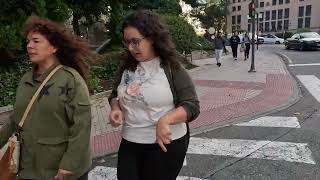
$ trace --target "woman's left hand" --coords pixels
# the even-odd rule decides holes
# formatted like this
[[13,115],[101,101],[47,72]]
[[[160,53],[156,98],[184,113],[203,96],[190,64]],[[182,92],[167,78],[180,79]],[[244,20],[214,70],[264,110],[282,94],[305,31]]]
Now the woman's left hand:
[[158,143],[161,148],[164,152],[167,152],[167,148],[166,150],[165,144],[170,144],[171,142],[171,134],[169,120],[167,115],[166,115],[162,117],[161,117],[157,123],[156,128],[156,143]]
[[64,177],[73,175],[74,174],[70,171],[65,170],[63,169],[59,169],[57,175],[55,177],[56,180],[63,180],[64,178]]

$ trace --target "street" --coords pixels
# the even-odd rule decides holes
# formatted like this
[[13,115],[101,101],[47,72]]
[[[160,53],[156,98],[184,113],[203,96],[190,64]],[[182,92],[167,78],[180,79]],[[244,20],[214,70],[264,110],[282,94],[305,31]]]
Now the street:
[[[319,162],[320,164],[320,115],[319,111],[320,107],[320,72],[318,71],[320,63],[320,51],[305,51],[285,50],[283,45],[260,45],[259,51],[266,51],[266,53],[280,53],[291,59],[287,63],[288,69],[296,79],[299,89],[299,93],[300,99],[293,105],[282,110],[276,109],[262,115],[237,122],[215,129],[205,132],[199,133],[191,138],[186,160],[183,168],[178,179],[191,179],[195,180],[206,179],[222,180],[226,179],[239,180],[274,180],[278,179],[299,180],[313,180],[320,179]],[[111,155],[95,159],[93,169],[90,173],[91,180],[98,180],[100,176],[110,180],[116,179],[116,155]],[[256,61],[259,61],[258,56]]]

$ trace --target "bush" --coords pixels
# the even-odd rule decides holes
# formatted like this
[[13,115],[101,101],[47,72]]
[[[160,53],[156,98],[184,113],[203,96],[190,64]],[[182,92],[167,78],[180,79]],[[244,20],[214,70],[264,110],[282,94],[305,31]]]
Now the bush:
[[195,49],[202,50],[213,50],[214,48],[214,46],[212,42],[208,41],[205,37],[201,36],[198,36],[197,41],[197,43]]
[[307,32],[311,32],[311,29],[307,28],[300,28],[296,30],[296,33]]
[[0,106],[2,106],[13,105],[15,100],[16,93],[16,89],[18,85],[20,80],[25,73],[31,69],[31,64],[28,60],[26,55],[13,59],[12,59],[10,64],[2,64],[0,67]]
[[181,53],[185,52],[186,54],[190,54],[195,47],[198,39],[194,29],[192,25],[191,25],[183,18],[178,16],[166,15],[160,15],[164,21],[168,26],[169,32],[170,32],[177,49],[178,52]]
[[277,36],[277,37],[286,39],[292,37],[292,35],[295,33],[291,32],[285,32],[284,34],[282,33],[276,33],[275,36]]
[[93,93],[109,90],[112,88],[113,83],[118,71],[118,69],[122,62],[126,59],[127,55],[125,51],[123,50],[120,50],[116,51],[103,54],[99,60],[98,60],[96,65],[91,66],[90,70],[90,92]]

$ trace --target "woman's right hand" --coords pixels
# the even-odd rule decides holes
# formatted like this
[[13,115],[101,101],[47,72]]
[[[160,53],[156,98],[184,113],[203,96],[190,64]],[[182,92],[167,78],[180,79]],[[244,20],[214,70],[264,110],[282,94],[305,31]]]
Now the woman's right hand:
[[110,122],[113,127],[118,127],[118,126],[122,125],[123,121],[123,114],[121,110],[112,110],[110,113],[109,118],[110,116]]

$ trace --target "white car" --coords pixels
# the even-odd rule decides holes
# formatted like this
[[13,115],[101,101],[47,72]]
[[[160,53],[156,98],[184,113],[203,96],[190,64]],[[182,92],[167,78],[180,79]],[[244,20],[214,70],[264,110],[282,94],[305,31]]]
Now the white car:
[[265,45],[266,44],[282,44],[284,43],[284,39],[280,38],[279,38],[276,36],[271,34],[268,34],[260,36],[263,37]]

